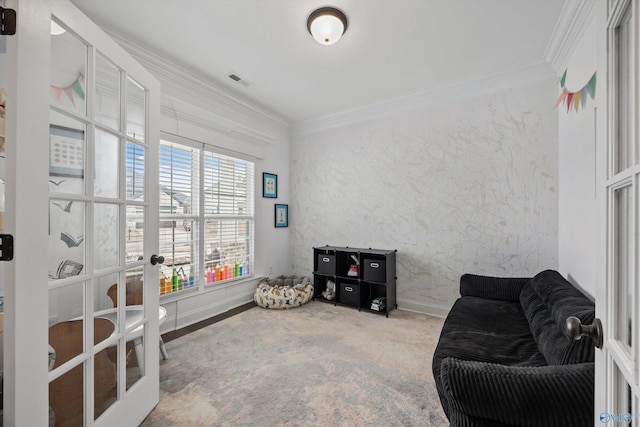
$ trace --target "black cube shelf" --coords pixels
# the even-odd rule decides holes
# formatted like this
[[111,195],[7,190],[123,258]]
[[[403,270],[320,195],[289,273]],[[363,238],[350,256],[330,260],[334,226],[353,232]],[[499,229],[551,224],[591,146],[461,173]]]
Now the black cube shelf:
[[[369,249],[331,246],[314,247],[314,299],[353,307],[363,310],[384,314],[388,317],[390,310],[397,309],[396,296],[396,250]],[[325,299],[322,294],[326,290],[328,281],[334,282],[336,286],[336,297],[332,300]]]

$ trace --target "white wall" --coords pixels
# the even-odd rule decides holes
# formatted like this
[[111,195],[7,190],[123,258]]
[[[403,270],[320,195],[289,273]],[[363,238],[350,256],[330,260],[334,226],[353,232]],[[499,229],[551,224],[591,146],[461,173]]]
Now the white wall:
[[[594,297],[597,277],[596,231],[598,227],[597,220],[596,181],[596,163],[595,108],[604,91],[604,81],[597,81],[595,101],[589,97],[585,108],[580,108],[577,113],[574,109],[558,108],[559,126],[559,180],[560,184],[559,223],[559,271],[575,285]],[[570,91],[580,90],[589,80],[597,68],[597,27],[594,13],[590,23],[569,57],[566,66],[557,71],[561,74],[567,69],[566,87]],[[558,95],[561,89],[557,86]]]
[[326,130],[295,134],[291,146],[291,201],[290,212],[292,269],[299,274],[310,274],[313,268],[312,246],[330,245],[397,249],[398,307],[443,315],[458,296],[460,275],[467,272],[501,276],[530,276],[546,268],[558,269],[558,200],[557,113],[552,109],[557,93],[556,80],[546,79],[513,87],[437,102],[397,114]]

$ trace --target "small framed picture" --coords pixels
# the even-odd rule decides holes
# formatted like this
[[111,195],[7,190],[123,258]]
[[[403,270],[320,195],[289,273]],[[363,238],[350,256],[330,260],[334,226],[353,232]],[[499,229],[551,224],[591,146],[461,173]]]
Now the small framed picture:
[[288,204],[275,204],[275,228],[284,227],[288,227]]
[[50,124],[50,150],[49,160],[50,176],[84,178],[84,156],[85,134],[84,130],[76,129]]
[[278,175],[264,172],[263,175],[263,197],[268,198],[277,198],[277,176]]

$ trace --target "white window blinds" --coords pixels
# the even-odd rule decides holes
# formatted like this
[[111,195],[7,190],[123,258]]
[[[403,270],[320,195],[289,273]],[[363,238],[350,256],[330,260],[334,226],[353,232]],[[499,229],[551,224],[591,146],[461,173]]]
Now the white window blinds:
[[[165,264],[162,271],[165,279],[160,285],[161,294],[171,293],[202,284],[211,285],[251,274],[253,262],[254,216],[254,163],[220,154],[202,146],[198,148],[162,140],[160,151],[160,238],[161,252],[165,257]],[[204,259],[197,259],[201,252]]]

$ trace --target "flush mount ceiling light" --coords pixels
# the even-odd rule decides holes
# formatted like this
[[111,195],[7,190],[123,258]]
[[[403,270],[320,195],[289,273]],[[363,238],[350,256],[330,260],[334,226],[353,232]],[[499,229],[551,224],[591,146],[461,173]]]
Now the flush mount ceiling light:
[[314,11],[309,15],[307,23],[307,28],[316,41],[324,45],[330,45],[336,43],[346,31],[348,23],[346,15],[341,11],[332,7],[324,7]]

